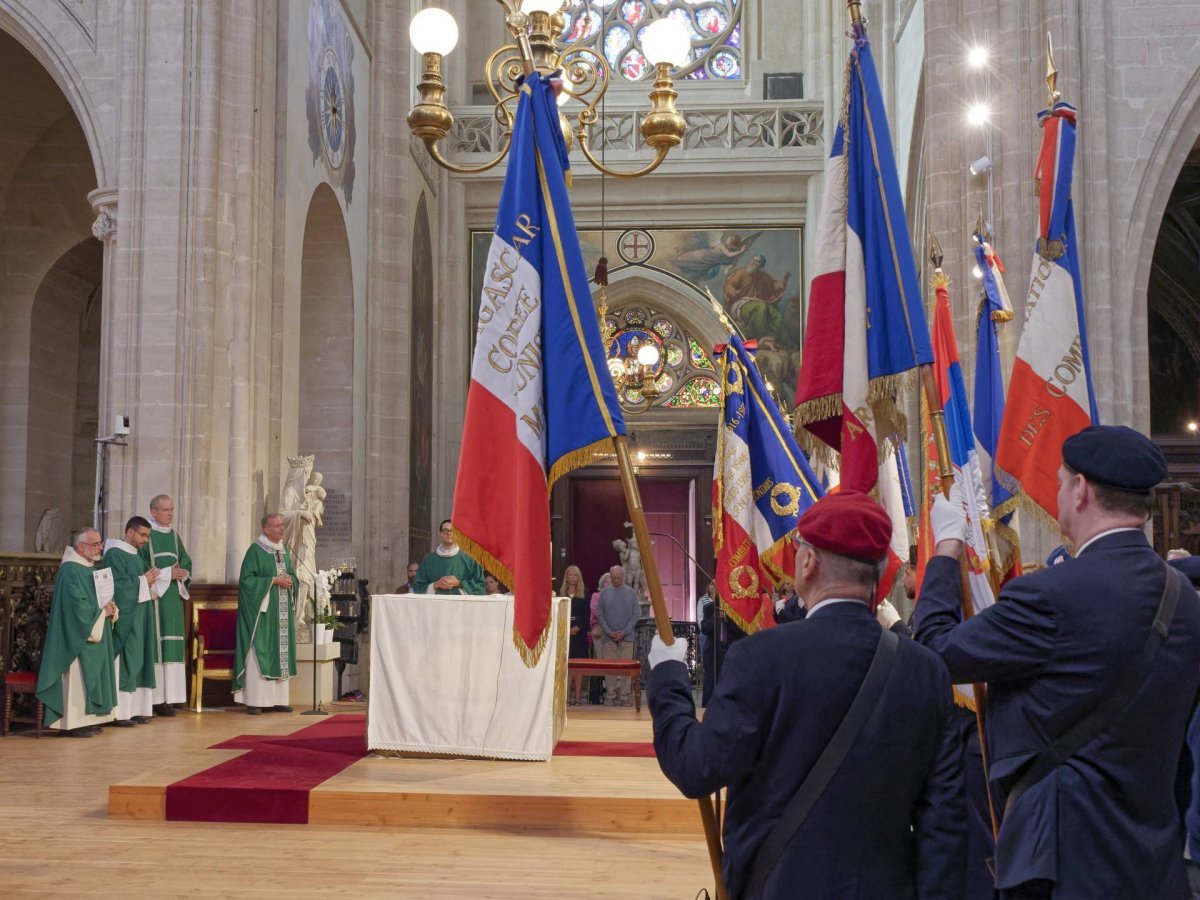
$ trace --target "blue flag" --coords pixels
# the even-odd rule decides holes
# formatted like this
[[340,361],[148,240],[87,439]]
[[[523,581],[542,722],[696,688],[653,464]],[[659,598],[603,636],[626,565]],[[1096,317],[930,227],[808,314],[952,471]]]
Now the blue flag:
[[731,335],[718,360],[722,371],[723,407],[713,482],[713,530],[718,590],[724,609],[741,629],[749,633],[774,623],[763,597],[764,591],[784,580],[795,581],[795,552],[790,537],[800,516],[824,493],[768,390],[751,356],[737,335]]

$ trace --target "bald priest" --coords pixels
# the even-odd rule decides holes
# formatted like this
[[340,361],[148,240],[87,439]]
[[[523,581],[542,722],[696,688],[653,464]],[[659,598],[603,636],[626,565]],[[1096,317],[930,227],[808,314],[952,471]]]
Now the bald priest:
[[100,732],[99,726],[112,720],[117,700],[112,625],[118,614],[113,598],[112,571],[95,566],[101,559],[102,540],[98,532],[86,527],[77,535],[73,547],[66,547],[56,578],[49,621],[35,694],[44,705],[44,724],[76,737],[90,737]]
[[246,552],[239,577],[237,630],[233,681],[234,701],[245,705],[249,714],[256,715],[265,710],[290,712],[288,680],[296,674],[296,649],[293,604],[297,576],[291,554],[283,544],[284,522],[280,514],[269,514],[261,520],[262,533]]

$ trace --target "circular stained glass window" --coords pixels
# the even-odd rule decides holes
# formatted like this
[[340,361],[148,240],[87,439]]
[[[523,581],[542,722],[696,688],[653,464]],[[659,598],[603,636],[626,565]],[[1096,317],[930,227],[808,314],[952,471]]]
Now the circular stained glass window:
[[640,47],[645,27],[654,19],[665,16],[677,21],[689,35],[693,50],[691,61],[674,72],[676,78],[741,80],[743,76],[742,45],[740,34],[741,0],[567,0],[564,11],[566,19],[561,39],[591,47],[601,53],[617,73],[626,80],[639,81],[652,74],[653,67],[647,63]]

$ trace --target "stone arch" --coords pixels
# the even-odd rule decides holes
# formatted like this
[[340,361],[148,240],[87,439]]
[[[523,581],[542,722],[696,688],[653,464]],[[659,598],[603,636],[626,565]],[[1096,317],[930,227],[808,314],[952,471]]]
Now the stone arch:
[[[66,483],[76,479],[79,494],[90,495],[94,470],[74,472],[72,446],[76,437],[90,448],[95,435],[95,398],[77,404],[80,350],[90,331],[79,322],[84,297],[96,292],[89,308],[98,313],[103,254],[89,232],[94,218],[87,196],[96,186],[96,167],[86,134],[54,76],[10,34],[0,29],[0,322],[0,415],[5,423],[0,448],[0,548],[32,550],[37,520],[46,509],[58,507],[64,525],[76,525],[84,507]],[[75,407],[90,408],[91,434],[78,435]],[[50,431],[41,417],[48,413],[61,419]],[[99,320],[92,334],[98,367]],[[57,408],[49,405],[41,394],[48,385]],[[48,458],[55,458],[62,468],[42,470]],[[47,470],[60,485],[47,485]],[[98,378],[89,367],[84,380]],[[50,433],[55,434],[53,449],[46,442]],[[59,330],[46,329],[51,321]]]
[[103,248],[98,240],[88,237],[63,254],[46,273],[34,297],[31,312],[28,399],[28,415],[26,423],[25,504],[26,544],[30,545],[36,525],[46,510],[57,509],[68,533],[92,521],[95,480],[95,444],[98,428]]
[[303,454],[316,454],[316,470],[322,472],[326,491],[324,527],[318,534],[318,565],[324,567],[332,560],[353,555],[352,512],[354,476],[354,305],[352,264],[347,230],[342,210],[330,185],[322,182],[315,190],[309,204],[304,230],[301,265],[300,356],[296,388],[298,392],[298,450]]
[[609,309],[613,310],[639,301],[648,302],[664,312],[674,316],[698,338],[710,347],[724,340],[728,337],[707,296],[691,284],[667,273],[640,267],[630,267],[611,274],[607,293]]
[[[50,28],[18,5],[14,7],[0,7],[0,42],[6,37],[16,44],[51,78],[67,101],[84,137],[93,166],[96,185],[108,184],[108,160],[100,130],[99,119],[84,88],[86,81],[60,43],[52,36]],[[16,58],[16,54],[0,43],[0,60]]]
[[[1191,76],[1159,119],[1163,124],[1142,173],[1129,222],[1127,244],[1134,252],[1135,265],[1130,309],[1147,309],[1146,326],[1141,330],[1146,342],[1146,356],[1148,360],[1152,312],[1150,308],[1150,287],[1155,264],[1155,251],[1165,227],[1168,204],[1190,158],[1200,146],[1200,51],[1196,51],[1183,71],[1192,70]],[[1151,427],[1150,416],[1152,384],[1148,378],[1135,380],[1134,407],[1146,410],[1146,426]],[[1142,384],[1146,385],[1144,396],[1137,388]],[[1181,339],[1186,345],[1188,336],[1181,334]]]

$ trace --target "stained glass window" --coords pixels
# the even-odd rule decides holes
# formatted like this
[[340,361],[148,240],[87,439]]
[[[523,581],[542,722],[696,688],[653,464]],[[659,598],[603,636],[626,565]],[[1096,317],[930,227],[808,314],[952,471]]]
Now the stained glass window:
[[691,36],[692,58],[689,64],[676,72],[676,76],[696,80],[740,80],[744,77],[740,21],[742,0],[567,0],[562,38],[565,43],[579,42],[602,53],[614,71],[629,81],[638,81],[652,76],[652,69],[640,49],[641,36],[650,22],[664,16],[679,21]]
[[[718,407],[721,401],[720,386],[714,377],[715,367],[712,359],[696,338],[669,316],[648,306],[634,305],[609,314],[603,323],[607,343],[609,372],[617,379],[619,399],[628,410],[642,411],[651,405],[675,409]],[[641,371],[634,361],[638,359],[638,351],[647,344],[653,344],[658,349],[658,360],[651,369]],[[642,388],[646,378],[653,378],[654,396],[648,403]]]

